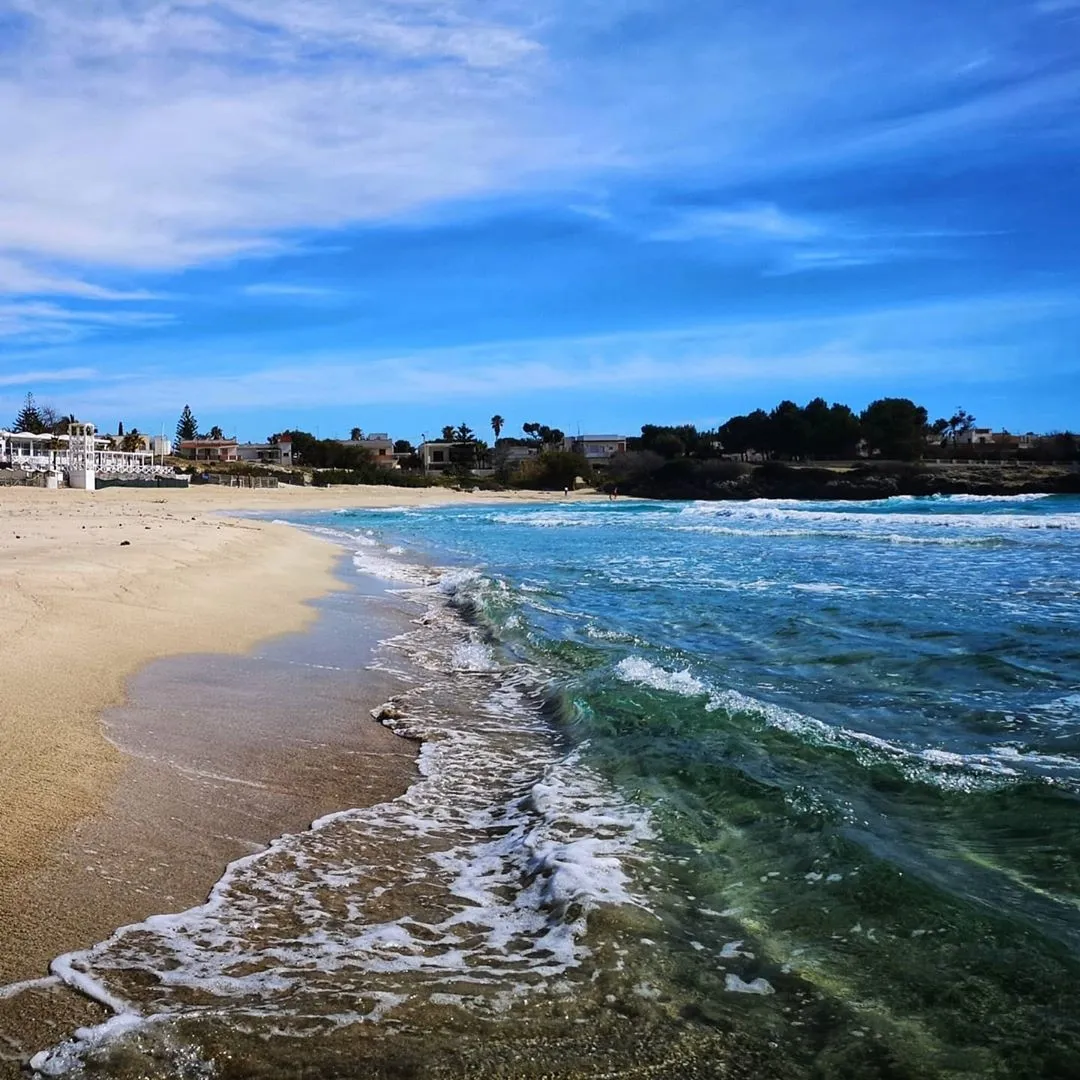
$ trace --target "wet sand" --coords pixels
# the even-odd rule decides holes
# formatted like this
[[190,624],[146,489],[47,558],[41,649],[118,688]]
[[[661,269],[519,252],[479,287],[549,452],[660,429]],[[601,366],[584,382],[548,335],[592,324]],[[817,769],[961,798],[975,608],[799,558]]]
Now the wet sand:
[[[130,763],[104,810],[81,823],[14,884],[24,906],[16,926],[5,928],[6,980],[43,976],[52,957],[107,937],[112,930],[159,912],[182,910],[201,903],[227,863],[257,851],[281,833],[305,829],[313,819],[337,810],[379,802],[401,793],[415,779],[415,747],[372,720],[369,713],[400,687],[397,678],[369,668],[374,644],[408,626],[399,602],[375,582],[359,583],[318,602],[318,621],[308,631],[282,638],[245,656],[197,655],[155,661],[130,681],[127,703],[104,714],[107,733]],[[61,987],[44,986],[0,1000],[0,1056],[6,1051],[10,1068],[80,1024],[101,1019],[94,1006]]]

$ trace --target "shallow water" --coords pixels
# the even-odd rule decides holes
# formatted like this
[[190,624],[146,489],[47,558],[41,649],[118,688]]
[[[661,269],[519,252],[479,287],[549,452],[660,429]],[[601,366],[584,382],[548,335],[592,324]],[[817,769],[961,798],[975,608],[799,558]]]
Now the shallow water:
[[302,1061],[319,1076],[362,1061],[367,1075],[749,1075],[836,1077],[1054,1077],[1075,1075],[1080,1054],[1080,498],[948,498],[869,503],[582,504],[353,512],[303,517],[302,522],[351,543],[360,569],[395,577],[417,608],[417,628],[385,647],[380,663],[402,687],[383,722],[424,739],[422,781],[396,803],[335,816],[229,872],[207,908],[152,922],[67,963],[68,976],[111,998],[122,1019],[37,1061],[57,1074],[91,1060],[115,1075],[276,1075]]

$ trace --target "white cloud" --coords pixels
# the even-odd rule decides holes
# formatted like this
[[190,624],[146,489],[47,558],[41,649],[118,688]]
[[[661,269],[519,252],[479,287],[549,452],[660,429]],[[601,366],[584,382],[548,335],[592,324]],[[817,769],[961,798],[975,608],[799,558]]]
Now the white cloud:
[[826,231],[823,225],[808,218],[786,213],[774,204],[757,204],[728,208],[715,208],[699,209],[683,212],[675,223],[654,233],[652,239],[679,241],[709,239],[758,240],[796,242],[816,238]]
[[64,276],[34,268],[23,261],[0,256],[0,294],[28,296],[59,295],[99,301],[133,301],[155,299],[154,294],[141,290],[119,290],[93,284],[77,278]]
[[15,302],[0,302],[0,339],[17,339],[22,344],[64,344],[80,340],[109,328],[126,327],[150,327],[164,325],[172,321],[172,315],[157,312],[90,309],[76,309],[45,301],[19,301]]
[[[1073,102],[1078,84],[1071,73],[1040,78],[1037,59],[1025,66],[1009,51],[1022,34],[1002,31],[997,21],[960,13],[941,41],[900,9],[841,1],[830,20],[777,20],[767,5],[700,5],[643,0],[613,4],[575,0],[61,0],[0,0],[0,122],[5,160],[0,175],[0,294],[71,296],[101,303],[142,299],[143,275],[189,269],[207,262],[294,251],[303,232],[409,215],[436,204],[535,187],[577,192],[629,180],[700,178],[702,166],[720,189],[798,168],[832,168],[837,160],[878,159],[1033,117],[1052,127],[1057,106]],[[831,226],[760,202],[686,215],[660,231],[665,240],[704,236],[798,244],[819,239]],[[952,104],[959,56],[989,56],[985,84]],[[577,212],[606,217],[604,203],[567,195]],[[638,19],[656,32],[634,36]]]
[[326,287],[295,284],[284,282],[257,282],[246,285],[241,291],[246,295],[253,297],[285,297],[317,299],[339,295],[339,290]]
[[562,158],[568,165],[578,157],[570,140],[529,121],[529,94],[543,61],[542,49],[521,29],[455,13],[437,0],[347,3],[343,0],[226,0],[217,4],[148,0],[87,5],[80,0],[17,0],[25,21],[21,49],[0,53],[0,127],[5,133],[5,167],[0,177],[0,251],[137,269],[175,269],[216,258],[274,250],[284,232],[394,215],[435,200],[486,192]]
[[916,379],[930,384],[946,370],[951,383],[1009,377],[1025,366],[1031,328],[1079,313],[1076,298],[1052,295],[982,297],[779,322],[768,320],[667,331],[489,343],[395,355],[317,351],[281,357],[215,346],[215,370],[191,370],[186,353],[160,357],[152,369],[132,358],[122,375],[98,376],[84,384],[73,382],[63,393],[63,406],[88,417],[135,413],[156,423],[175,414],[186,400],[205,413],[239,413],[348,406],[467,406],[482,401],[590,401],[597,395],[653,395],[673,390],[716,394],[734,386],[766,385],[817,391],[832,384],[853,387],[873,381]]
[[47,383],[63,383],[84,382],[95,378],[98,374],[93,368],[81,367],[77,368],[47,369],[30,369],[10,372],[0,375],[0,387],[32,387]]

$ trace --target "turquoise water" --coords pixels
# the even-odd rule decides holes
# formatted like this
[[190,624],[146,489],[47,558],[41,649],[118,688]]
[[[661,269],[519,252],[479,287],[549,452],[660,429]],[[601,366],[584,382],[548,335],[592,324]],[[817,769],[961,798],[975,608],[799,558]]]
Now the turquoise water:
[[204,906],[119,930],[106,942],[56,961],[56,972],[117,1014],[35,1059],[43,1074],[128,1077],[217,1076],[812,1078],[816,1080],[1057,1080],[1080,1072],[1080,498],[947,498],[860,503],[514,503],[298,515],[294,522],[344,544],[360,573],[383,575],[415,614],[409,630],[385,644],[375,663],[400,689],[378,716],[395,731],[421,739],[420,778],[399,800],[333,815],[228,869]]
[[701,961],[724,937],[728,954],[753,953],[738,978],[767,981],[775,1028],[783,1032],[801,981],[822,994],[815,1015],[794,1022],[877,1039],[882,1055],[861,1070],[911,1069],[913,1075],[1074,1076],[1080,1056],[1080,805],[1080,498],[999,499],[955,497],[851,503],[656,504],[631,502],[340,513],[322,520],[402,550],[396,555],[479,570],[457,598],[505,657],[540,669],[556,705],[553,720],[593,767],[653,814],[666,864],[668,946],[677,953],[669,975],[704,1016],[727,1022],[715,969]]

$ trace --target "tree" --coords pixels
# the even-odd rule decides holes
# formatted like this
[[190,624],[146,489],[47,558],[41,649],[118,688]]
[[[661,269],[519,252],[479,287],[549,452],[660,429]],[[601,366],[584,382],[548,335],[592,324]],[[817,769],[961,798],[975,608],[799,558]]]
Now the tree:
[[543,451],[538,457],[525,464],[520,475],[519,486],[547,490],[558,490],[573,487],[577,477],[581,477],[588,482],[592,475],[590,468],[585,458],[581,455],[556,449]]
[[491,417],[490,424],[493,431],[496,443],[500,437],[501,432],[505,424],[504,418],[501,415],[497,414]]
[[195,440],[198,436],[198,424],[196,419],[191,410],[189,405],[185,404],[176,428],[176,442]]
[[350,432],[350,440],[356,442],[361,441],[364,437],[362,429],[359,427],[353,427]]
[[452,442],[456,441],[456,429],[451,425],[446,425],[441,430],[441,437],[443,442]]
[[143,449],[143,437],[137,428],[132,428],[120,441],[120,449],[125,452],[137,452]]
[[537,422],[530,422],[522,425],[522,430],[531,437],[534,442],[538,442],[545,446],[558,447],[565,441],[565,434],[561,430],[552,428]]
[[959,437],[971,431],[975,426],[976,421],[974,415],[969,413],[961,407],[957,407],[957,409],[953,416],[948,420],[948,428],[954,443],[958,441]]
[[378,469],[371,451],[363,447],[345,445],[333,439],[320,439],[308,432],[293,430],[279,433],[268,441],[275,442],[288,435],[291,439],[293,460],[295,464],[317,469],[363,470],[369,468]]
[[124,426],[122,420],[118,422],[117,436],[122,439],[125,433],[124,430]]
[[905,398],[884,398],[872,402],[860,416],[864,435],[871,449],[879,452],[883,457],[901,460],[913,460],[921,456],[925,447],[925,438],[928,417],[926,409]]
[[213,440],[221,440],[225,438],[223,431],[220,426],[214,425],[210,430],[208,437]]
[[[810,425],[807,420],[805,410],[790,400],[784,400],[769,414],[772,449],[791,460],[803,459],[808,454],[810,446]],[[819,399],[821,406],[825,405],[823,400]]]
[[813,458],[851,458],[855,456],[862,432],[859,420],[847,405],[836,403],[829,407],[823,398],[816,398],[807,404],[803,412],[808,427],[809,453]]
[[14,421],[13,428],[14,432],[25,432],[35,434],[45,433],[46,427],[40,412],[35,403],[33,393],[28,393],[23,407]]
[[454,437],[458,442],[469,443],[475,441],[475,434],[469,426],[463,422],[454,432]]
[[411,454],[415,452],[413,445],[407,440],[401,439],[394,442],[394,454]]

